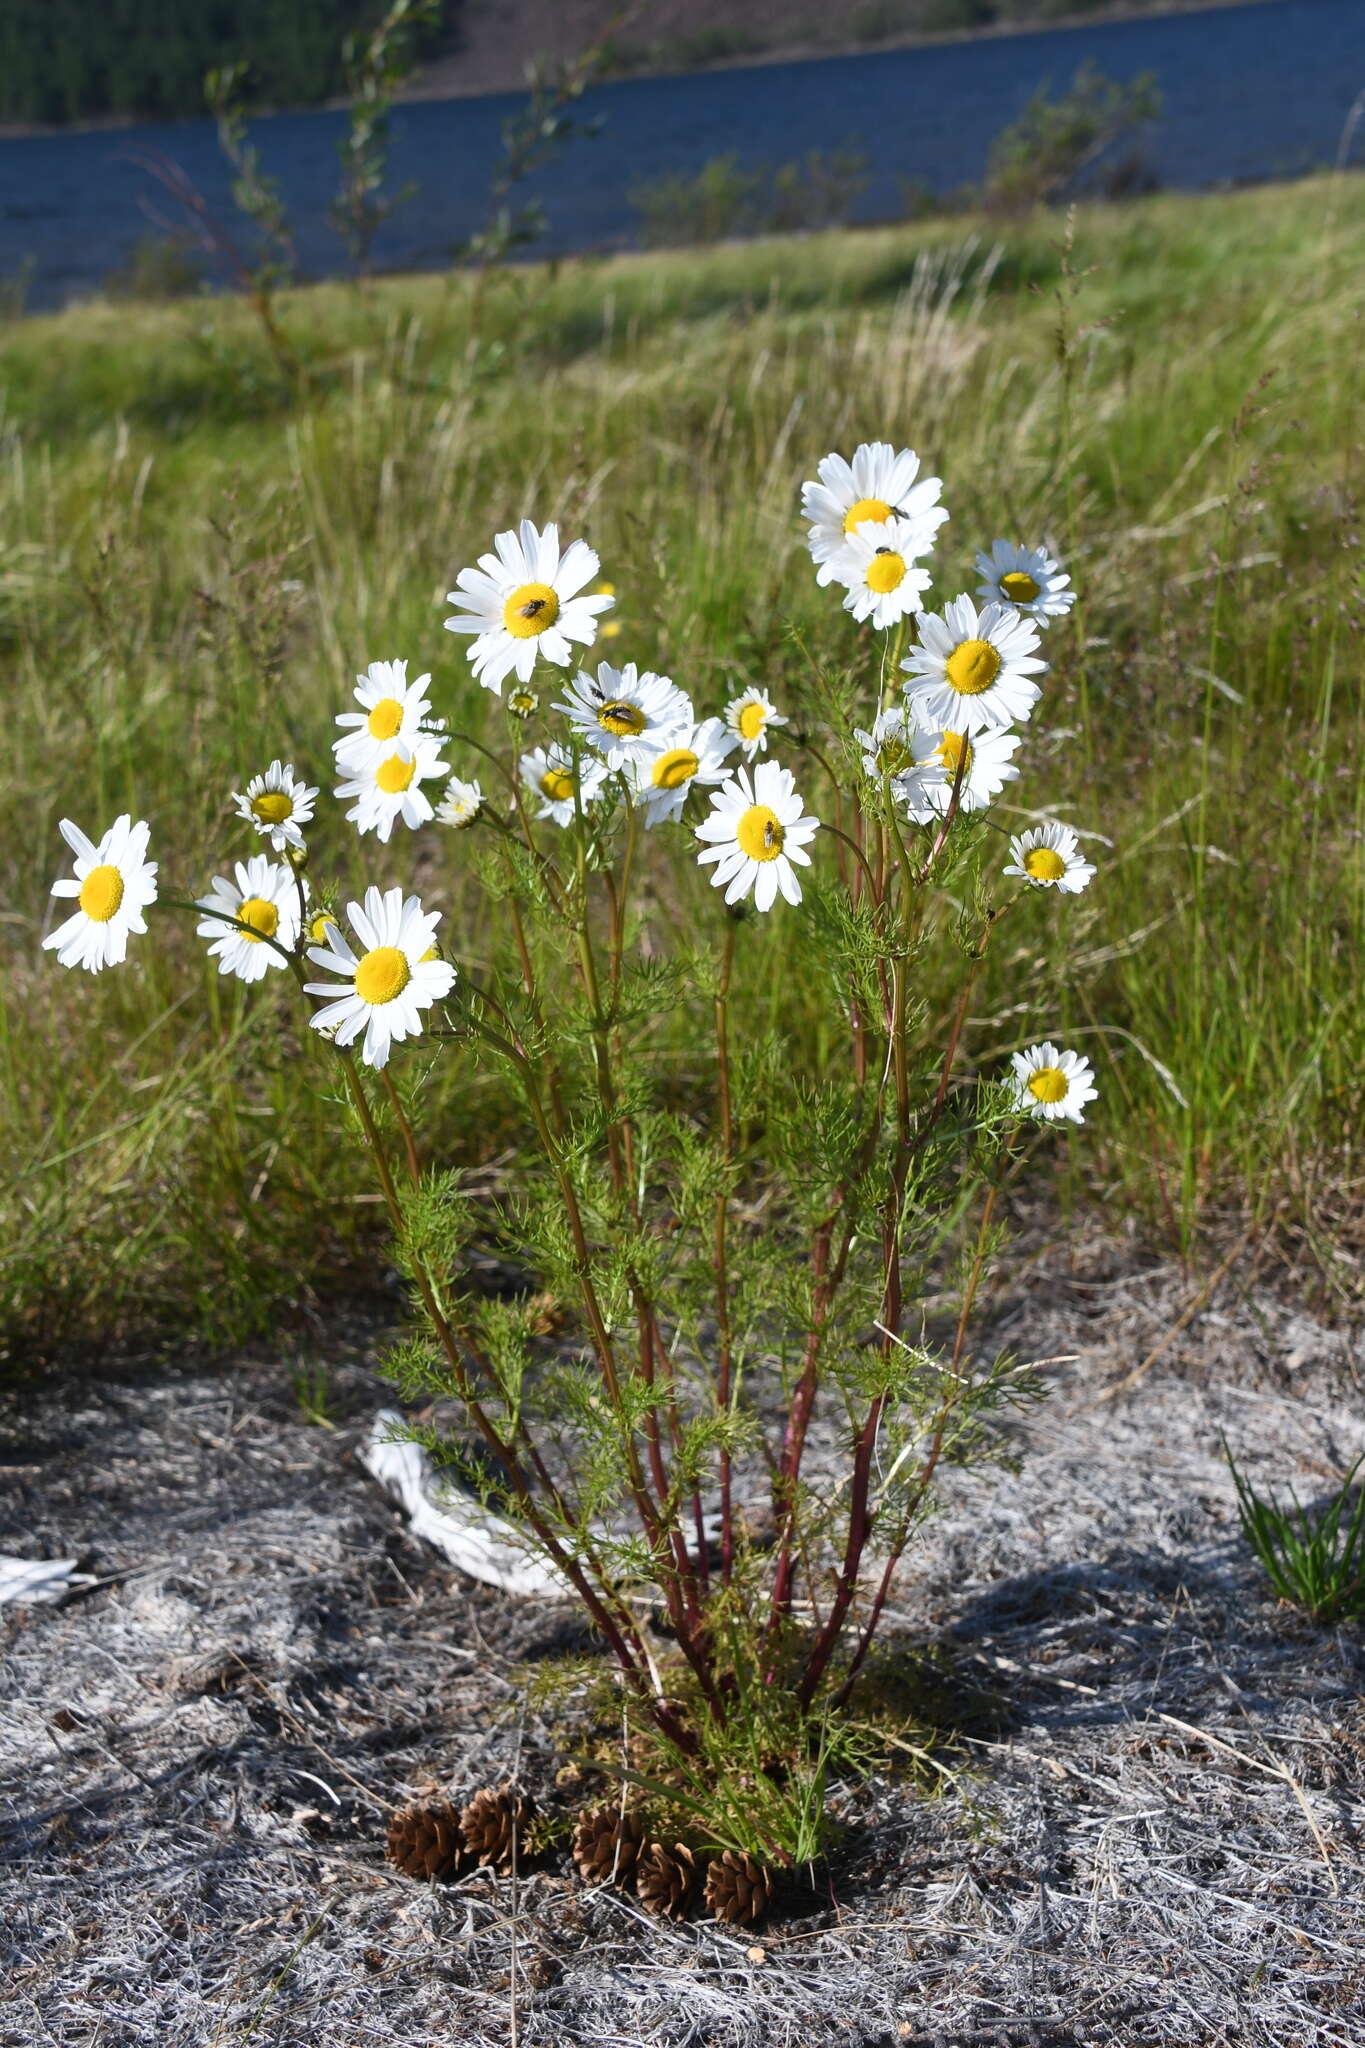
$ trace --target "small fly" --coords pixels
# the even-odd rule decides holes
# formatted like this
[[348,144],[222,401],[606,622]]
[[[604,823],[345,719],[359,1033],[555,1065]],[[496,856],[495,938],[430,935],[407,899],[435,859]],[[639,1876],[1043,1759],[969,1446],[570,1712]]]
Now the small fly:
[[547,599],[537,597],[529,600],[517,608],[519,616],[528,621],[534,620],[537,616],[546,607]]

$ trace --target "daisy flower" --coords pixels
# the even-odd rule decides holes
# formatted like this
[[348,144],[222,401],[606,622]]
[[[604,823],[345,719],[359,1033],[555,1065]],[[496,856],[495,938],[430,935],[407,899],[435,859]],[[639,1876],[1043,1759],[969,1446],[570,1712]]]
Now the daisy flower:
[[850,462],[834,452],[818,464],[818,481],[808,481],[802,485],[802,512],[810,523],[808,546],[818,568],[817,581],[821,586],[841,579],[833,561],[859,527],[895,518],[913,523],[920,537],[912,552],[919,556],[928,551],[938,528],[950,515],[940,502],[942,483],[937,477],[918,479],[919,457],[911,450],[896,451],[889,443],[860,444]]
[[43,948],[56,951],[60,965],[96,972],[125,960],[128,934],[146,932],[144,911],[157,897],[157,864],[145,862],[149,831],[147,822],[133,823],[129,814],[121,814],[96,845],[69,819],[60,820],[59,830],[75,857],[73,876],[53,883],[52,896],[77,899],[74,913],[42,940]]
[[358,954],[335,923],[324,945],[308,948],[308,959],[342,981],[305,984],[306,992],[327,1000],[310,1020],[314,1028],[333,1036],[336,1044],[346,1048],[364,1031],[361,1058],[374,1069],[385,1066],[393,1043],[422,1033],[422,1012],[450,992],[457,971],[435,953],[435,932],[441,913],[424,911],[419,899],[395,887],[383,892],[371,885],[362,904],[347,905],[348,922],[362,950]]
[[436,822],[458,828],[466,827],[474,822],[485,804],[479,781],[466,782],[452,775],[447,787],[446,794],[435,813]]
[[1066,893],[1080,893],[1096,873],[1095,867],[1081,856],[1077,834],[1070,828],[1060,823],[1031,828],[1010,839],[1010,862],[1003,871],[1037,887],[1054,887]]
[[713,717],[676,733],[649,756],[636,756],[630,766],[632,798],[642,811],[646,828],[680,819],[689,790],[695,785],[715,785],[727,776],[726,760],[737,742],[726,731],[720,719]]
[[1011,761],[1022,740],[1019,734],[1008,730],[982,731],[972,736],[945,730],[927,733],[916,727],[914,741],[916,753],[915,767],[898,778],[895,788],[914,823],[927,823],[947,813],[956,784],[958,792],[957,810],[961,815],[985,808],[1020,771]]
[[258,833],[269,837],[272,848],[278,852],[290,845],[303,846],[302,827],[311,821],[318,788],[307,786],[295,776],[292,763],[286,764],[276,759],[264,773],[250,779],[245,794],[233,793],[232,800],[240,817],[254,826]]
[[698,857],[700,864],[716,863],[711,879],[714,886],[725,888],[725,903],[733,905],[752,891],[757,910],[767,912],[780,892],[793,906],[801,901],[802,891],[792,863],[810,865],[805,846],[820,826],[819,818],[804,815],[791,771],[774,762],[763,762],[752,773],[741,767],[712,797],[710,814],[697,831],[697,837],[708,843]]
[[1012,607],[1044,628],[1055,618],[1063,616],[1075,602],[1076,594],[1060,564],[1041,547],[1031,549],[997,539],[990,554],[978,554],[974,564],[984,579],[976,594],[988,602]]
[[911,649],[901,665],[907,677],[903,692],[910,708],[923,724],[968,734],[1025,721],[1042,692],[1031,678],[1048,666],[1037,654],[1038,628],[1009,607],[988,604],[979,615],[970,597],[962,596],[948,604],[943,615],[917,613],[919,645]]
[[590,645],[597,631],[597,615],[611,607],[614,597],[601,591],[578,595],[599,569],[599,557],[585,542],[575,539],[561,555],[557,525],[547,525],[542,532],[529,520],[521,521],[519,532],[507,531],[495,536],[495,552],[480,557],[478,567],[462,569],[447,600],[465,608],[444,622],[449,631],[475,635],[469,656],[476,676],[484,686],[500,694],[504,678],[513,671],[523,683],[529,680],[539,654],[557,666],[566,667],[573,658],[571,642]]
[[760,753],[767,751],[767,727],[787,724],[786,716],[778,713],[767,693],[752,687],[727,704],[724,711],[725,725],[741,747],[747,761],[751,761]]
[[397,820],[414,829],[434,817],[433,805],[420,786],[423,781],[448,774],[448,763],[439,758],[442,742],[438,736],[419,732],[410,741],[392,746],[334,790],[338,799],[355,799],[346,816],[362,835],[373,830],[386,843]]
[[[523,783],[541,802],[536,819],[549,819],[566,828],[573,822],[575,814],[575,760],[569,749],[559,744],[552,744],[549,749],[536,748],[521,756],[519,769]],[[586,807],[599,793],[609,774],[606,765],[597,755],[585,754],[578,757],[577,765],[579,804]]]
[[938,744],[939,735],[916,724],[903,707],[895,706],[881,710],[870,732],[855,728],[854,737],[862,748],[862,767],[870,780],[889,778],[896,798],[916,822],[926,822],[947,806],[943,790],[947,762]]
[[879,712],[871,731],[855,728],[854,737],[862,750],[862,767],[871,780],[903,774],[917,766],[916,740],[921,737],[903,707],[893,706]]
[[859,622],[869,620],[878,630],[888,628],[917,607],[932,579],[929,570],[915,565],[915,552],[924,552],[924,529],[909,520],[896,518],[860,525],[828,564],[832,579],[847,585],[846,607]]
[[431,716],[426,691],[431,675],[423,673],[410,684],[406,681],[406,660],[371,662],[367,674],[357,676],[356,700],[362,710],[338,714],[336,724],[347,729],[333,745],[338,768],[343,773],[362,774],[397,745],[412,745]]
[[1048,1121],[1067,1119],[1079,1124],[1083,1122],[1082,1107],[1097,1096],[1090,1062],[1074,1051],[1058,1049],[1048,1041],[1012,1055],[1014,1107],[1032,1117]]
[[321,945],[326,944],[328,929],[337,927],[337,920],[333,912],[325,908],[319,908],[307,920],[305,928],[306,936],[310,944]]
[[641,676],[632,662],[619,669],[602,661],[595,678],[580,670],[563,699],[552,708],[566,713],[575,735],[600,753],[610,770],[622,768],[635,754],[647,752],[695,724],[695,714],[689,698],[671,680],[647,671]]
[[518,686],[508,693],[506,700],[507,709],[516,716],[523,719],[531,717],[539,707],[539,697],[536,692],[522,686]]
[[196,927],[199,936],[209,940],[209,955],[218,959],[219,973],[235,975],[249,984],[261,980],[270,968],[284,968],[287,963],[278,947],[292,953],[298,937],[300,918],[299,889],[293,869],[284,864],[271,862],[264,853],[234,865],[235,881],[215,876],[209,896],[198,900],[198,907],[209,913]]

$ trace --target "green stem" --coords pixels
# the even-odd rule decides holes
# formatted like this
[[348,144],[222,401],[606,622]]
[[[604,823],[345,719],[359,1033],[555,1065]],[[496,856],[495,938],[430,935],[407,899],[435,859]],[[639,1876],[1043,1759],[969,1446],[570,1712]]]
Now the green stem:
[[[717,1310],[718,1367],[717,1404],[721,1410],[728,1413],[732,1395],[731,1385],[733,1364],[727,1257],[728,1176],[733,1153],[733,1129],[728,1049],[728,1001],[733,963],[736,925],[734,919],[727,920],[720,978],[714,1005],[717,1058],[717,1084],[721,1139],[722,1170],[725,1181],[714,1199],[713,1260]],[[732,1501],[732,1462],[728,1443],[722,1442],[719,1455],[722,1535],[722,1582],[728,1586],[732,1579],[734,1548]]]
[[404,1110],[398,1093],[387,1068],[380,1070],[381,1082],[396,1120],[402,1138],[409,1175],[414,1187],[420,1187],[422,1175],[413,1130]]
[[196,901],[161,895],[156,900],[154,908],[186,911],[203,917],[207,917],[246,934],[255,940],[268,946],[289,966],[302,987],[302,967],[298,954],[292,952],[273,937],[265,934],[238,918]]
[[[575,1555],[560,1543],[540,1510],[516,1454],[515,1444],[506,1439],[486,1412],[467,1376],[458,1338],[437,1297],[435,1287],[421,1262],[414,1261],[414,1274],[434,1330],[446,1356],[459,1395],[484,1440],[503,1465],[526,1521],[561,1575],[574,1586],[614,1654],[627,1679],[659,1726],[689,1755],[697,1750],[696,1738],[658,1696],[649,1680],[650,1661],[636,1622],[628,1607],[610,1590],[603,1566],[594,1558],[591,1566],[604,1590],[600,1594]],[[337,1048],[348,1088],[363,1129],[396,1234],[401,1238],[404,1228],[402,1210],[373,1112],[349,1050]]]

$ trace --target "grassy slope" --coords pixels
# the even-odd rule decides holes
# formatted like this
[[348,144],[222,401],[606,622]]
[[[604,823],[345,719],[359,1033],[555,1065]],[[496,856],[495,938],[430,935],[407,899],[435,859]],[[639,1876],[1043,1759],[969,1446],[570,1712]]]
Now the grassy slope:
[[[588,532],[621,596],[620,652],[669,671],[709,707],[749,680],[782,694],[803,661],[788,628],[834,661],[848,658],[843,615],[813,583],[795,515],[796,487],[826,449],[877,436],[911,442],[947,482],[941,590],[969,586],[971,552],[999,532],[1050,535],[1071,557],[1087,601],[1081,631],[1054,633],[1048,700],[1030,736],[1017,802],[1105,834],[1100,881],[1059,915],[1018,919],[982,990],[971,1053],[997,1059],[1043,1016],[1095,1054],[1105,1099],[1088,1138],[1070,1148],[1078,1177],[1188,1234],[1217,1206],[1286,1200],[1312,1230],[1326,1230],[1348,1193],[1347,1137],[1361,1110],[1362,819],[1359,572],[1353,515],[1360,459],[1361,180],[1156,200],[1080,215],[1070,428],[1057,356],[1060,221],[972,233],[962,222],[560,267],[472,295],[467,279],[316,288],[287,301],[286,325],[311,369],[307,391],[292,389],[236,303],[81,309],[0,333],[0,631],[9,754],[0,794],[10,946],[0,1056],[7,1162],[0,1299],[7,1325],[34,1338],[160,1312],[213,1327],[299,1291],[362,1248],[374,1210],[287,1011],[205,975],[187,924],[162,923],[130,972],[77,979],[37,952],[64,813],[94,828],[122,807],[151,818],[163,873],[188,892],[244,849],[224,818],[225,792],[278,751],[326,780],[331,722],[357,667],[400,652],[434,673],[440,707],[475,722],[491,708],[440,621],[453,572],[524,511]],[[491,943],[460,841],[428,834],[365,859],[330,822],[318,849],[384,881],[411,877],[449,909],[460,953],[477,961]],[[791,1033],[796,1057],[819,1060],[794,972],[799,919],[767,929],[751,970],[752,1012]],[[442,1145],[477,1159],[515,1135],[454,1064],[428,1101]]]

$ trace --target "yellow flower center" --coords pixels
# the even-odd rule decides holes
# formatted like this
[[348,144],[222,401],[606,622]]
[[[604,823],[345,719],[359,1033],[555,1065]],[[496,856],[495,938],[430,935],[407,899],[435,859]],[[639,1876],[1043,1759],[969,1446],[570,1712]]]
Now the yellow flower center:
[[883,739],[877,748],[875,757],[879,773],[895,776],[911,764],[911,754],[903,739],[894,736]]
[[376,771],[376,783],[380,790],[388,794],[401,793],[409,787],[413,779],[416,764],[415,760],[404,760],[400,754],[394,754],[380,763]]
[[961,768],[964,780],[970,772],[974,751],[963,735],[945,730],[932,758],[941,760],[946,774],[952,779],[956,779],[959,766],[965,752],[965,765]]
[[237,912],[238,921],[251,928],[238,934],[250,943],[257,943],[275,936],[279,920],[278,907],[271,901],[260,898],[248,898],[241,903]]
[[770,808],[760,805],[753,805],[742,815],[736,827],[736,840],[742,851],[751,859],[763,862],[771,861],[781,853],[785,835],[784,827]]
[[362,1001],[373,1007],[381,1006],[395,999],[407,985],[411,977],[411,969],[405,953],[396,946],[383,946],[367,952],[358,964],[355,973],[355,991]]
[[645,716],[637,705],[626,700],[613,700],[601,706],[598,713],[598,723],[605,730],[617,736],[635,736],[645,729],[646,722]]
[[980,639],[967,639],[953,649],[946,662],[946,678],[950,686],[960,694],[973,695],[981,694],[992,685],[1001,668],[1001,655],[991,642]]
[[311,943],[320,945],[326,942],[327,927],[336,925],[336,919],[328,911],[321,911],[314,916],[308,925],[308,936]]
[[420,964],[437,961],[441,958],[439,948],[433,944],[420,957]]
[[1030,1077],[1027,1085],[1030,1093],[1041,1102],[1052,1104],[1062,1101],[1068,1092],[1067,1076],[1059,1069],[1054,1067],[1040,1067]]
[[562,802],[572,800],[574,792],[574,784],[572,775],[568,770],[561,768],[549,768],[542,774],[539,785],[542,792],[551,802]]
[[654,762],[651,772],[651,780],[656,788],[672,791],[682,787],[698,772],[700,765],[699,757],[688,748],[677,748],[662,753]]
[[762,734],[767,718],[767,712],[761,703],[751,702],[740,710],[737,720],[738,730],[744,740],[754,740]]
[[370,711],[367,721],[367,729],[370,736],[380,741],[392,738],[400,729],[403,718],[403,705],[398,699],[387,697],[378,701]]
[[877,594],[887,594],[898,588],[906,573],[906,565],[903,557],[897,552],[883,548],[877,552],[867,569],[866,580],[868,588]]
[[252,799],[250,807],[255,817],[265,823],[279,824],[291,816],[294,808],[292,799],[281,791],[267,791]]
[[503,606],[503,622],[508,633],[519,639],[535,637],[555,623],[560,609],[559,599],[553,587],[537,582],[521,586],[508,597]]
[[1033,577],[1022,571],[1011,571],[1000,578],[1000,586],[1006,597],[1016,604],[1023,605],[1033,602],[1040,594],[1040,587]]
[[1045,882],[1056,882],[1066,874],[1066,864],[1061,855],[1050,847],[1040,846],[1032,849],[1026,854],[1023,864],[1026,872],[1033,879]]
[[539,700],[535,692],[520,690],[511,693],[507,700],[509,711],[520,717],[530,717],[538,707]]
[[78,900],[81,911],[94,922],[104,923],[112,919],[120,907],[124,893],[124,879],[118,867],[112,864],[103,864],[92,869],[81,885]]
[[855,503],[846,514],[844,521],[844,533],[852,533],[860,524],[872,522],[884,522],[892,516],[892,508],[881,499],[863,499]]

